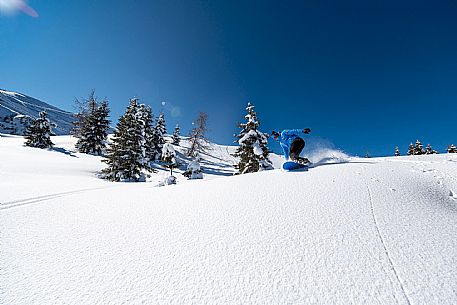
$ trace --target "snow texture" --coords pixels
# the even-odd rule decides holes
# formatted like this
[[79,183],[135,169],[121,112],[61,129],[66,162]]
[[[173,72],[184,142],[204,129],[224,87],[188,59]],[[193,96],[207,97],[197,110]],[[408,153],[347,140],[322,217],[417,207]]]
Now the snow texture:
[[321,162],[307,172],[284,172],[277,170],[227,177],[215,173],[227,173],[229,164],[235,162],[228,152],[233,148],[213,145],[212,156],[202,155],[202,167],[211,168],[204,180],[185,180],[172,187],[155,188],[149,183],[115,183],[96,178],[96,174],[103,166],[99,157],[74,153],[70,137],[53,137],[54,150],[39,150],[22,146],[23,138],[2,135],[0,148],[0,304],[351,304],[457,304],[457,198],[457,154],[448,154],[364,159],[347,158],[341,163]]

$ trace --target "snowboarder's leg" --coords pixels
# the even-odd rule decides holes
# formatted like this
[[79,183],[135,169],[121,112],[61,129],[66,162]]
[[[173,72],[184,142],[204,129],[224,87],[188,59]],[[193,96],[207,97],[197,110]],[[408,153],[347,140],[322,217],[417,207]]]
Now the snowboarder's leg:
[[300,153],[301,153],[305,145],[305,141],[301,138],[297,137],[291,144],[290,151],[290,159],[297,162],[304,163],[308,163],[309,161],[308,159],[300,157]]
[[290,148],[290,154],[289,152],[290,157],[292,160],[296,160],[299,156],[303,149],[305,145],[305,143],[303,139],[298,137],[292,141]]
[[283,150],[284,154],[284,159],[287,160],[289,159],[289,152],[290,150],[289,146],[282,142],[281,141],[280,145]]

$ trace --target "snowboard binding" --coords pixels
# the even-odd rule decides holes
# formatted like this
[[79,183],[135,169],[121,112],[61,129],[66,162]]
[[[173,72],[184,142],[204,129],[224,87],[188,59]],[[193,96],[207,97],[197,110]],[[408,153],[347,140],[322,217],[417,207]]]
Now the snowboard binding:
[[295,159],[291,161],[298,163],[299,164],[305,165],[309,165],[311,162],[310,163],[309,159],[302,157],[298,157]]

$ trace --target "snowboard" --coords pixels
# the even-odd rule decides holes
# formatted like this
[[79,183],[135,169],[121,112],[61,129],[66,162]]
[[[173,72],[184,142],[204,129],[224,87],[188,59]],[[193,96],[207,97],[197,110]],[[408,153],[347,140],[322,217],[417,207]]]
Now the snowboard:
[[286,171],[307,171],[308,169],[308,164],[304,164],[291,161],[285,161],[287,162],[283,163],[282,168]]

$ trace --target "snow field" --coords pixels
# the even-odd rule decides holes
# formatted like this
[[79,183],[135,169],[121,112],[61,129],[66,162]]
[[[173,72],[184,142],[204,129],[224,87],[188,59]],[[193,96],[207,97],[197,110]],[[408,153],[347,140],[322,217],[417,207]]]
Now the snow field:
[[[54,151],[40,151],[20,146],[16,140],[0,140],[0,159],[9,161],[0,165],[0,215],[0,304],[457,304],[457,200],[453,195],[457,190],[457,155],[441,155],[391,158],[346,159],[340,164],[319,163],[307,172],[286,173],[278,170],[231,177],[206,174],[205,178],[162,188],[153,187],[154,183],[111,183],[96,178],[94,173],[103,166],[96,157],[82,156],[75,157]],[[204,157],[213,172],[228,170],[231,160],[225,148],[215,146],[211,157]],[[24,199],[38,197],[19,206],[5,206],[4,202]],[[71,143],[63,137],[55,137],[62,139],[61,146],[70,151]],[[59,192],[63,193],[55,197],[44,196]],[[86,188],[91,190],[74,192]]]

